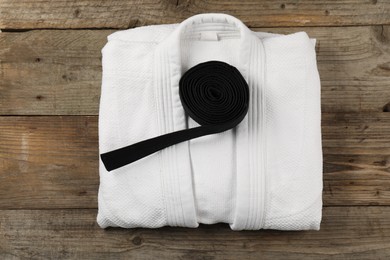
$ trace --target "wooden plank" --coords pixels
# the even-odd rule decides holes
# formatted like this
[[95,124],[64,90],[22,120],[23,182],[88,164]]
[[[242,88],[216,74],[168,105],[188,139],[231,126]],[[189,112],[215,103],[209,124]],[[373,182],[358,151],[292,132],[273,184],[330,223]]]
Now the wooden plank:
[[[54,30],[42,31],[0,33],[0,55],[0,115],[97,115],[101,80],[101,49],[106,41],[106,36],[113,32],[108,30],[89,31],[85,30]],[[318,39],[317,47],[318,53],[318,63],[322,84],[322,111],[327,112],[355,112],[382,111],[390,99],[390,72],[389,68],[390,52],[389,44],[390,34],[390,26],[356,27],[341,28],[337,27],[311,28],[305,28],[309,35]],[[264,28],[255,30],[284,33],[289,33],[301,30],[300,28]]]
[[279,231],[256,231],[232,232],[227,225],[220,224],[207,226],[203,225],[197,229],[180,228],[144,229],[113,229],[101,230],[95,222],[97,210],[0,210],[0,257],[4,259],[12,258],[57,259],[69,258],[76,259],[108,258],[112,257],[124,259],[261,259],[388,259],[390,255],[390,207],[329,207],[323,209],[323,219],[320,231],[283,232]]
[[[20,116],[14,117],[0,117],[0,209],[97,208],[97,193],[99,180],[98,173],[98,162],[97,117],[93,116]],[[324,205],[390,205],[390,134],[390,117],[385,113],[359,114],[355,113],[342,115],[338,114],[322,114],[324,156]]]
[[205,0],[129,0],[104,1],[82,0],[58,0],[54,1],[44,0],[39,1],[29,0],[22,1],[2,0],[0,4],[0,29],[53,28],[128,28],[141,25],[168,23],[176,23],[198,13],[219,12],[231,14],[242,20],[251,27],[302,26],[326,26],[390,24],[390,2],[386,0],[373,0],[312,1],[279,0],[270,2],[265,0]]

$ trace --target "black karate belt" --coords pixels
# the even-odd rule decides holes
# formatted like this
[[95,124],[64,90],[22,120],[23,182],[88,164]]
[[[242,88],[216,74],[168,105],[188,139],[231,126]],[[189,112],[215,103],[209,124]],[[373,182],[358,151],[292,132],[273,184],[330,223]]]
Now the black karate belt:
[[179,93],[182,105],[187,114],[201,126],[193,128],[177,131],[146,140],[115,150],[100,155],[107,171],[111,171],[131,163],[167,147],[186,141],[203,136],[222,132],[233,128],[239,124],[244,118],[248,111],[249,97],[249,88],[247,82],[236,68],[226,63],[218,61],[208,61],[210,62],[201,63],[188,70],[181,78],[179,82]]

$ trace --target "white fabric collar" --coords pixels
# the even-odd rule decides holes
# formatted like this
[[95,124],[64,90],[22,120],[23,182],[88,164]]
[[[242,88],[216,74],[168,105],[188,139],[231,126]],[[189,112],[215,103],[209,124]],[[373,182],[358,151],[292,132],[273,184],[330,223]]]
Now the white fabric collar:
[[217,30],[230,32],[235,29],[240,35],[240,41],[239,58],[240,64],[239,69],[242,74],[245,75],[251,59],[251,46],[256,45],[254,44],[262,45],[261,40],[243,23],[238,19],[230,15],[219,13],[208,13],[204,14],[199,14],[191,17],[185,20],[177,26],[171,34],[160,43],[156,50],[166,50],[169,56],[170,65],[173,71],[177,72],[181,72],[180,41],[186,34],[197,33],[208,30],[216,29]]

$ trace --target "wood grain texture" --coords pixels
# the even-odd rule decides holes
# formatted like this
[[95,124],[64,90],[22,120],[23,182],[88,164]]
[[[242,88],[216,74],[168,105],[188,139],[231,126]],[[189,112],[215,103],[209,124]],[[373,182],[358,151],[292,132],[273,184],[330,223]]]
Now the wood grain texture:
[[[9,116],[0,118],[0,209],[42,209],[65,208],[97,208],[97,193],[99,180],[98,169],[97,116],[92,116]],[[387,113],[341,114],[330,114],[324,113],[322,120],[322,125],[324,157],[324,205],[390,205],[390,118]]]
[[390,24],[390,2],[386,0],[352,0],[330,1],[306,1],[280,0],[276,1],[256,0],[137,0],[126,1],[122,0],[111,1],[75,0],[43,0],[39,1],[31,0],[20,1],[6,0],[0,0],[0,29],[51,28],[128,28],[136,26],[153,24],[176,23],[188,17],[199,13],[214,12],[221,12],[233,15],[240,19],[252,27],[279,26],[290,26],[359,25]]
[[[106,42],[106,36],[113,32],[109,30],[88,31],[68,30],[62,31],[56,30],[52,31],[39,31],[0,33],[0,71],[0,114],[5,115],[97,115],[101,80],[101,49]],[[322,111],[327,112],[357,112],[382,111],[390,101],[390,26],[375,26],[373,27],[344,27],[304,28],[311,37],[317,38],[318,64],[322,87]],[[284,33],[300,32],[301,28],[265,28],[255,30]]]
[[98,172],[98,156],[97,117],[59,117],[0,117],[0,208],[96,208],[97,190],[99,181]]
[[100,229],[95,222],[96,216],[96,210],[0,210],[0,258],[64,259],[62,258],[82,259],[100,258],[130,259],[294,259],[386,259],[390,257],[390,207],[329,207],[323,209],[323,219],[320,231],[281,232],[277,231],[249,231],[237,232],[231,231],[227,225],[202,225],[199,229],[179,228],[164,228],[156,230],[138,229],[129,230],[112,228],[105,230]]
[[97,114],[100,93],[101,75],[101,49],[106,41],[106,36],[113,31],[90,31],[35,31],[20,33],[0,33],[0,58],[0,108],[1,114],[28,114],[32,115],[41,114]]

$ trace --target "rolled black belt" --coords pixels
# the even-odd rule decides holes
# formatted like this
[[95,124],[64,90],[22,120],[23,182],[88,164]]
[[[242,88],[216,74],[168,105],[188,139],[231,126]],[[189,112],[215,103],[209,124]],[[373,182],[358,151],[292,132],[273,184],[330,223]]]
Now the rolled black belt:
[[101,154],[102,161],[108,171],[114,170],[131,163],[167,147],[186,141],[203,136],[222,132],[233,128],[239,124],[247,114],[249,102],[249,88],[247,82],[236,68],[226,63],[218,61],[208,61],[197,65],[188,70],[181,78],[179,82],[179,93],[182,105],[186,113],[201,126],[193,128],[177,131],[149,139],[115,150]]

